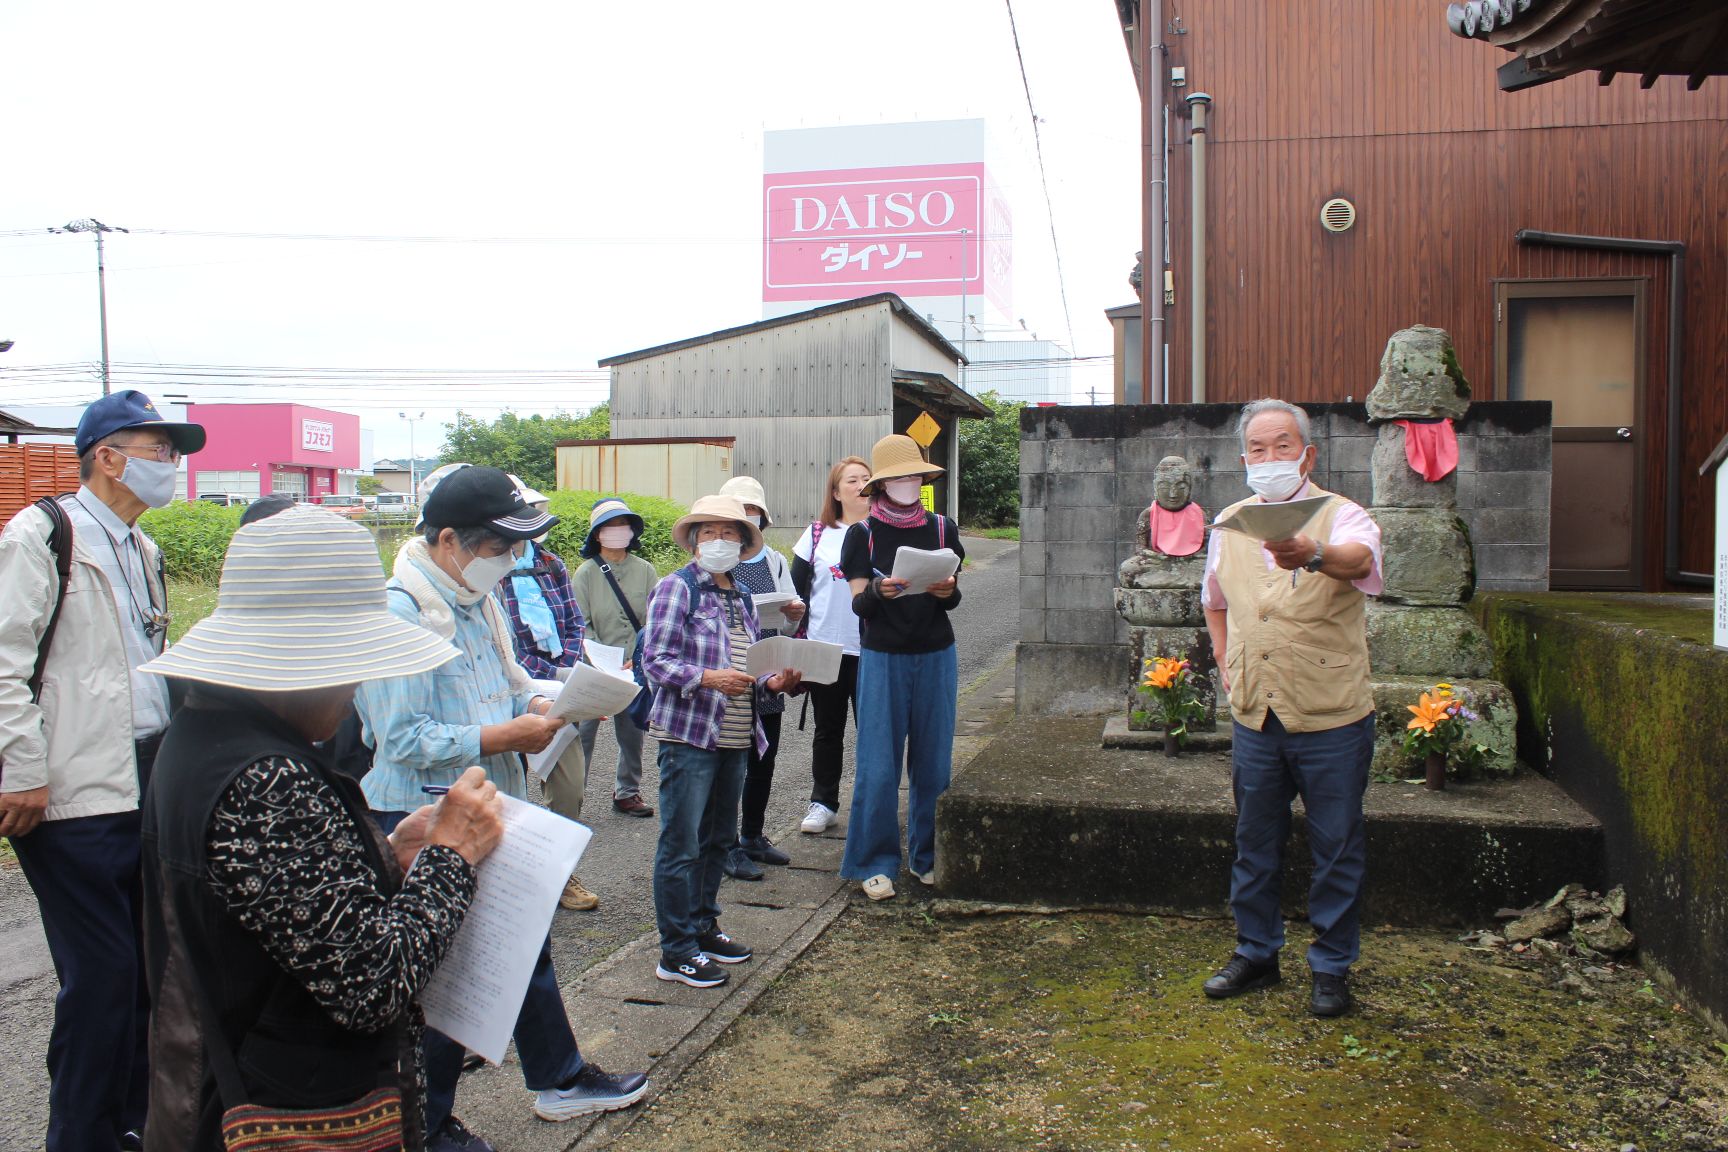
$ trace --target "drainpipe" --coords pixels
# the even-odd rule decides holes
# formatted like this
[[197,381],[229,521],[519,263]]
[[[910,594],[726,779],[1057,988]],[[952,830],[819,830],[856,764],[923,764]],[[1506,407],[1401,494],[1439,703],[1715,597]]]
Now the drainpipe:
[[1191,331],[1191,402],[1198,403],[1206,402],[1206,338],[1207,334],[1206,281],[1206,202],[1207,179],[1206,161],[1207,119],[1212,99],[1207,93],[1197,92],[1186,97],[1192,116],[1191,139],[1191,245],[1190,256],[1191,270],[1190,309]]
[[1632,252],[1667,256],[1668,262],[1667,417],[1667,441],[1665,459],[1666,487],[1663,552],[1663,576],[1668,583],[1711,588],[1713,581],[1711,574],[1683,571],[1680,567],[1680,507],[1682,411],[1682,357],[1683,353],[1684,261],[1686,246],[1682,242],[1547,232],[1520,228],[1514,238],[1522,244],[1591,250]]
[[1141,372],[1144,404],[1167,403],[1165,379],[1164,284],[1165,267],[1166,165],[1164,131],[1167,78],[1164,63],[1162,0],[1140,0],[1136,10],[1135,42],[1142,107],[1141,131],[1143,180],[1142,199]]

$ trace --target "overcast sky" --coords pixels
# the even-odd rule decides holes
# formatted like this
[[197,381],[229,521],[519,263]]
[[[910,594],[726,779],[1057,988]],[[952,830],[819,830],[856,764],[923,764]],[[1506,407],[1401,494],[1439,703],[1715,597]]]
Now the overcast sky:
[[[260,388],[214,383],[156,387],[205,400],[295,399],[361,413],[381,457],[407,452],[401,407],[429,414],[417,437],[423,452],[453,411],[584,409],[606,397],[597,358],[760,318],[762,130],[983,116],[1015,216],[1013,311],[1043,338],[1074,341],[1079,356],[1108,356],[1111,334],[1101,310],[1132,300],[1126,280],[1138,242],[1136,97],[1113,7],[1102,0],[1016,0],[1014,11],[1042,140],[1063,274],[1060,280],[1005,3],[1000,0],[881,0],[865,5],[812,2],[519,3],[81,4],[15,0],[0,6],[0,105],[8,109],[0,199],[0,338],[17,342],[0,360],[0,403],[71,402],[96,395],[95,375],[29,379],[16,369],[100,360],[94,245],[89,235],[48,235],[46,228],[88,215],[135,231],[107,239],[110,356],[115,363],[560,372],[557,386],[521,378],[410,384],[334,378]],[[254,239],[174,232],[468,238],[452,241]],[[1107,366],[1076,365],[1075,389],[1109,391]]]

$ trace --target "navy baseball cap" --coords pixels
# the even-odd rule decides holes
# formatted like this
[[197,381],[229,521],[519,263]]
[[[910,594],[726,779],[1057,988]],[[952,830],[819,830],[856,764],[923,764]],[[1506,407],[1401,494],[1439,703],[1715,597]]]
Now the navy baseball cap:
[[76,430],[75,445],[78,455],[83,456],[100,440],[125,429],[148,426],[167,434],[173,447],[184,456],[200,451],[206,445],[206,433],[201,425],[165,421],[147,396],[135,390],[125,390],[101,398],[87,407],[80,419]]
[[459,468],[443,478],[426,498],[422,506],[421,522],[427,527],[444,528],[484,527],[508,540],[533,539],[543,534],[560,521],[558,517],[539,511],[524,501],[514,482],[501,470],[483,465]]

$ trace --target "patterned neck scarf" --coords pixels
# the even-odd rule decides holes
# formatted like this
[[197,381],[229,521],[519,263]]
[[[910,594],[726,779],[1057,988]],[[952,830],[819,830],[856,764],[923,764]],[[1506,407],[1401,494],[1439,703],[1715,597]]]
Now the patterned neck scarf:
[[887,525],[898,528],[914,528],[928,523],[928,514],[921,503],[909,505],[900,505],[891,501],[884,495],[879,493],[871,498],[869,516]]

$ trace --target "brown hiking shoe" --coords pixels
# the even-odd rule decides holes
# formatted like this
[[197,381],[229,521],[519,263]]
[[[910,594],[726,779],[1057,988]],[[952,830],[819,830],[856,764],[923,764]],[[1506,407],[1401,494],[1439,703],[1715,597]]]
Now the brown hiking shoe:
[[572,875],[567,882],[559,902],[561,907],[575,911],[586,911],[598,908],[599,897],[585,888],[576,876]]
[[655,812],[654,808],[645,803],[640,797],[635,795],[626,797],[614,797],[613,804],[614,810],[622,814],[634,817],[645,818],[654,816]]

